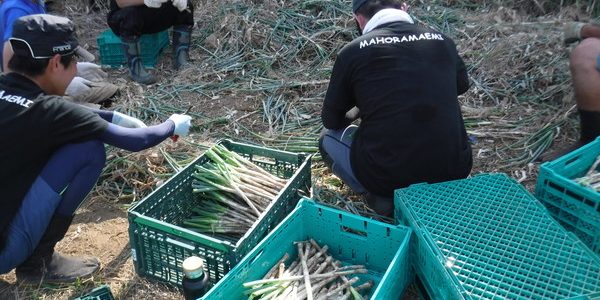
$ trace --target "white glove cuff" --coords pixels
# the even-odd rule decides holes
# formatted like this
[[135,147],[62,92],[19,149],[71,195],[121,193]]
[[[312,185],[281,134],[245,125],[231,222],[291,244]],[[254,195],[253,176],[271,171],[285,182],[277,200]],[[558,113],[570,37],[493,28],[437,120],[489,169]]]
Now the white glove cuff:
[[112,123],[123,127],[134,128],[140,128],[147,127],[142,121],[138,119],[119,112],[113,111],[113,116],[111,122]]

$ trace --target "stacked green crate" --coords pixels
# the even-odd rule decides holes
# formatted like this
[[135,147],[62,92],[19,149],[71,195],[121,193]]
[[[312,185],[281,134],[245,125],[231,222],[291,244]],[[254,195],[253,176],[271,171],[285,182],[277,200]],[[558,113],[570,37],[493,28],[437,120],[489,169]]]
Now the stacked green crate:
[[310,194],[310,155],[294,153],[234,142],[229,140],[224,140],[218,143],[242,156],[271,173],[287,180],[287,184],[277,197],[267,208],[244,236],[237,240],[227,240],[195,232],[180,226],[192,213],[191,208],[198,206],[203,199],[194,194],[191,185],[193,179],[192,174],[196,171],[195,166],[209,162],[209,158],[203,155],[186,167],[141,201],[133,205],[128,212],[130,241],[134,265],[139,275],[179,285],[183,277],[181,267],[184,259],[191,256],[198,256],[204,259],[206,270],[212,283],[216,283],[220,279],[273,229],[287,214],[293,210],[301,196]]
[[[116,67],[126,64],[126,57],[121,44],[121,39],[113,33],[111,29],[108,29],[100,34],[97,39],[100,56],[100,63],[105,66]],[[144,65],[147,67],[154,67],[156,64],[163,49],[169,45],[169,38],[168,29],[154,34],[145,34],[140,37],[140,56]]]
[[416,235],[411,241],[412,261],[417,274],[433,299],[590,299],[600,295],[600,259],[576,237],[567,231],[553,219],[543,205],[514,180],[503,174],[478,175],[472,178],[435,184],[419,184],[395,191],[396,215],[400,222],[412,226]]

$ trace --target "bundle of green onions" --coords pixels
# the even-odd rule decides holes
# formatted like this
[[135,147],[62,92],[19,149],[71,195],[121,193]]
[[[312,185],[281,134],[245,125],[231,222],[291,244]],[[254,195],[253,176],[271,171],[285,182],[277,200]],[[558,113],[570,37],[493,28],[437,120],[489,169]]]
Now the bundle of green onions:
[[192,183],[193,192],[200,194],[203,200],[199,206],[192,209],[193,215],[183,221],[183,226],[193,231],[228,237],[241,237],[253,224],[285,186],[287,181],[268,172],[236,153],[221,145],[216,145],[205,152],[205,156],[211,160],[205,164],[195,166],[196,172],[192,175],[194,179]]
[[598,192],[600,192],[600,173],[597,169],[597,168],[600,163],[600,156],[598,156],[595,161],[585,175],[579,178],[574,179],[574,181],[580,184],[588,187]]
[[269,270],[263,279],[244,283],[243,286],[247,289],[245,293],[249,295],[249,299],[318,299],[351,299],[355,300],[364,299],[360,292],[370,290],[373,285],[373,281],[368,281],[359,285],[353,286],[359,282],[358,276],[348,279],[346,275],[363,274],[368,272],[363,265],[354,265],[344,266],[327,253],[328,246],[319,246],[314,240],[296,242],[299,257],[286,268],[286,262],[290,256],[287,252],[276,265]]

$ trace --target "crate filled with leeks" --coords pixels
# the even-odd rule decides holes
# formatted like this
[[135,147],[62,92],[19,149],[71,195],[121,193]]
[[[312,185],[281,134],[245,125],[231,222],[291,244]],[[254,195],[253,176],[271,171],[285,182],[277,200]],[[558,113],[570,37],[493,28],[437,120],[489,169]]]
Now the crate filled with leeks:
[[294,208],[301,197],[309,194],[311,182],[310,175],[310,155],[288,152],[223,139],[216,144],[144,199],[131,207],[128,212],[130,239],[134,264],[137,273],[142,276],[180,285],[183,275],[180,265],[184,259],[193,255],[203,258],[210,281],[214,283],[224,276],[238,261],[264,238]]

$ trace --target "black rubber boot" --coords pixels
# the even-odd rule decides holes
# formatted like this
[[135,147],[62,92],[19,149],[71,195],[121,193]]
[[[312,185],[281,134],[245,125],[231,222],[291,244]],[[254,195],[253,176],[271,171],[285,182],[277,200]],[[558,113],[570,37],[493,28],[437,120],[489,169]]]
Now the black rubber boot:
[[579,110],[580,122],[580,141],[582,145],[593,141],[596,137],[600,136],[600,112],[596,111]]
[[135,81],[142,84],[152,84],[156,82],[156,78],[143,66],[142,61],[140,55],[140,50],[139,37],[121,37],[122,42],[122,46],[127,58],[127,63],[129,70],[130,77]]
[[173,29],[172,37],[173,67],[176,71],[190,66],[189,48],[190,44],[192,27],[188,26],[175,26]]
[[55,215],[51,220],[41,240],[29,258],[16,268],[16,274],[17,280],[24,282],[35,283],[45,282],[46,283],[68,283],[73,282],[80,278],[90,277],[99,268],[100,264],[97,258],[79,258],[63,256],[54,251],[54,247],[65,235],[73,219],[73,216],[67,217]]
[[385,217],[392,218],[394,217],[394,205],[393,198],[380,196],[370,193],[366,193],[365,199],[370,208],[374,210],[378,214]]

